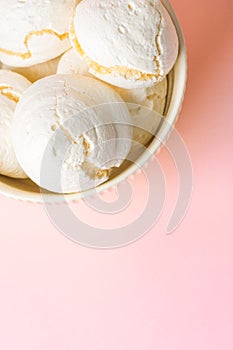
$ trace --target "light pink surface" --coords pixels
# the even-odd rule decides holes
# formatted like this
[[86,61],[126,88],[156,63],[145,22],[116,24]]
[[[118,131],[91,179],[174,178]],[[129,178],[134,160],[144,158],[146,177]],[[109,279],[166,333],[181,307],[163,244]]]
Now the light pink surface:
[[[112,251],[100,251],[79,247],[63,237],[50,223],[42,206],[22,203],[1,197],[0,266],[0,350],[7,350],[130,350],[168,350],[172,349],[187,350],[231,350],[233,346],[233,222],[232,214],[233,178],[232,152],[233,140],[233,110],[232,96],[233,92],[232,69],[233,56],[232,37],[233,0],[193,1],[172,0],[173,4],[182,25],[186,39],[189,58],[189,82],[183,109],[177,127],[185,140],[191,156],[194,172],[194,190],[192,202],[185,219],[173,235],[167,237],[164,233],[175,202],[177,191],[177,173],[165,149],[159,156],[167,180],[167,198],[164,212],[155,228],[141,240],[125,248]],[[144,179],[138,175],[133,183],[136,189],[142,188]]]

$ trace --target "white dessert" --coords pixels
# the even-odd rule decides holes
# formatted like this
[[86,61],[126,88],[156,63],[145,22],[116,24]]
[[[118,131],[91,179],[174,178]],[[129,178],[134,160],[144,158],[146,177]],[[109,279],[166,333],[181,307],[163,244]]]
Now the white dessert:
[[104,0],[83,0],[78,4],[70,30],[70,36],[73,46],[80,56],[85,58],[89,66],[89,71],[98,78],[113,85],[130,89],[143,87],[149,87],[162,80],[169,72],[173,66],[176,60],[178,52],[178,39],[175,27],[167,11],[159,0],[136,0],[132,1],[118,0],[110,1]]
[[152,139],[155,135],[164,118],[164,112],[166,103],[167,91],[167,78],[164,78],[162,82],[156,84],[149,88],[128,90],[130,89],[115,88],[115,89],[123,99],[126,103],[128,108],[131,115],[132,122],[133,128],[133,142],[131,150],[129,155],[130,159],[134,159],[142,152],[144,148]]
[[130,115],[126,105],[118,94],[108,86],[94,79],[86,77],[77,77],[69,75],[56,75],[40,80],[32,85],[24,95],[16,109],[13,124],[13,140],[17,159],[24,170],[33,181],[45,189],[55,192],[69,193],[83,191],[97,186],[108,179],[113,168],[120,166],[126,157],[131,147],[132,132]]
[[12,131],[12,121],[15,109],[17,104],[21,97],[23,92],[32,84],[21,75],[8,71],[0,69],[0,174],[15,178],[27,178],[27,176],[21,168],[16,158],[13,146],[11,133]]
[[[132,89],[125,89],[114,86],[111,86],[122,98],[126,103],[131,115],[133,130],[133,144],[130,153],[130,157],[133,158],[138,155],[141,150],[142,150],[141,145],[146,145],[152,138],[159,126],[162,120],[166,102],[167,90],[167,78],[165,77],[162,81],[148,88]],[[86,61],[78,56],[74,49],[71,49],[64,53],[59,61],[57,73],[79,75],[91,76]]]
[[88,65],[84,58],[81,58],[73,48],[70,49],[64,53],[59,60],[57,68],[57,74],[67,74],[80,75],[91,76]]
[[143,118],[146,116],[142,110],[142,106],[143,107],[149,110],[153,110],[163,115],[166,100],[167,92],[167,78],[164,78],[160,83],[154,84],[151,88],[131,89],[126,89],[115,87],[114,88],[120,95],[127,104],[133,118],[135,116]]
[[70,45],[68,34],[69,24],[78,1],[76,0],[64,0],[60,1],[54,0],[32,0],[28,1],[22,0],[0,0],[0,60],[7,65],[15,67],[26,67],[45,62],[58,56],[68,49]]
[[47,76],[56,74],[57,70],[57,68],[60,58],[60,56],[56,58],[40,64],[35,65],[28,67],[14,67],[8,66],[4,64],[2,65],[2,69],[7,69],[22,75],[26,78],[33,83],[34,82]]

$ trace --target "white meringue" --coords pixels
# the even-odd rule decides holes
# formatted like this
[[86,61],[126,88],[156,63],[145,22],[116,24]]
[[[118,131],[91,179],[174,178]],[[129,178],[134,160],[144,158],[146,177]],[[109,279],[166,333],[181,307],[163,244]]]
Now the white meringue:
[[172,68],[176,60],[178,52],[178,38],[175,27],[167,11],[159,0],[116,0],[112,1],[106,0],[83,0],[78,4],[74,18],[70,30],[70,36],[73,46],[81,56],[86,59],[91,73],[100,79],[113,85],[129,89],[152,86],[156,82],[161,81],[168,73]]
[[[133,130],[133,141],[136,141],[132,147],[130,154],[132,154],[139,148],[137,144],[146,145],[151,139],[153,135],[160,125],[165,106],[167,93],[167,78],[165,77],[162,81],[148,88],[132,89],[125,89],[114,86],[111,86],[122,98],[126,103],[131,115]],[[65,53],[62,56],[58,64],[57,74],[69,74],[91,76],[88,70],[88,66],[85,60],[77,55],[74,49],[70,49]]]
[[164,78],[160,83],[156,84],[149,88],[129,90],[115,87],[115,89],[123,99],[126,103],[128,108],[131,115],[132,122],[133,128],[133,142],[129,157],[133,159],[137,158],[144,149],[145,148],[141,146],[146,146],[152,139],[164,119],[164,111],[166,103],[167,91],[168,89],[167,78]]
[[[111,86],[122,98],[126,103],[130,113],[133,127],[133,141],[135,141],[130,152],[132,155],[137,153],[141,145],[146,145],[151,139],[160,125],[166,102],[167,90],[167,78],[165,77],[162,81],[148,88],[132,89],[125,89],[114,86]],[[59,61],[57,73],[64,74],[69,74],[91,76],[88,70],[88,67],[86,61],[78,56],[74,49],[70,49],[63,55]]]
[[26,173],[32,180],[43,188],[54,192],[65,193],[80,192],[97,186],[108,179],[112,168],[120,166],[126,157],[130,149],[132,136],[131,119],[126,105],[117,93],[111,88],[95,79],[86,77],[66,75],[56,75],[40,80],[33,84],[31,88],[27,90],[16,109],[13,124],[13,140],[17,158]]
[[166,77],[159,83],[155,84],[151,87],[147,88],[135,89],[125,89],[117,87],[114,87],[115,91],[120,95],[127,104],[130,111],[132,117],[136,116],[144,118],[144,112],[141,112],[141,107],[147,108],[149,110],[153,110],[160,114],[163,114],[166,100],[167,92],[167,79]]
[[60,57],[57,69],[57,74],[67,74],[80,75],[91,76],[88,65],[84,58],[80,57],[77,53],[73,48],[71,48]]
[[22,93],[32,84],[22,76],[16,73],[4,70],[0,70],[0,174],[15,178],[27,178],[27,175],[23,171],[17,161],[14,150],[12,142],[12,121],[16,105],[21,97]]
[[68,35],[69,24],[78,0],[64,0],[60,1],[54,0],[32,0],[28,1],[12,0],[0,0],[0,61],[10,66],[19,67],[26,67],[44,62],[54,58],[60,55],[70,47]]

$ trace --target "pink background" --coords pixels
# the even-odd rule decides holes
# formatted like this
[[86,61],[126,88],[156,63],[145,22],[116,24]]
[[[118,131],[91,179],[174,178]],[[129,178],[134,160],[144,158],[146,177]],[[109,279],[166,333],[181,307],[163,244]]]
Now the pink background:
[[[172,236],[165,236],[165,230],[175,202],[178,182],[176,170],[165,149],[160,153],[159,158],[166,174],[167,188],[166,206],[158,223],[152,231],[134,244],[118,250],[104,251],[83,248],[64,238],[51,224],[42,206],[18,202],[0,196],[1,214],[0,251],[0,350],[75,350],[79,349],[92,350],[147,350],[194,349],[233,350],[233,221],[232,217],[233,179],[232,151],[233,141],[233,105],[232,100],[233,88],[232,73],[233,51],[232,41],[233,29],[233,0],[201,0],[191,1],[173,0],[172,3],[180,20],[186,39],[189,58],[189,81],[182,112],[177,127],[186,142],[192,159],[194,174],[194,192],[190,208],[183,222]],[[135,189],[143,189],[143,177],[138,175],[133,182]]]

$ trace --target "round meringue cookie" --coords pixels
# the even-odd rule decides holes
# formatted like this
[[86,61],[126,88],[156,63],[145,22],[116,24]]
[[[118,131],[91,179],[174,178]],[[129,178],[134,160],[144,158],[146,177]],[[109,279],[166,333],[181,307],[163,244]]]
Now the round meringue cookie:
[[68,32],[69,24],[78,1],[76,0],[64,0],[60,1],[54,0],[32,0],[28,1],[4,0],[0,0],[0,61],[7,65],[15,67],[26,67],[45,62],[60,55],[70,47]]
[[175,27],[167,11],[160,0],[135,0],[131,1],[119,0],[110,1],[96,0],[83,0],[78,5],[70,29],[70,36],[72,44],[81,57],[85,58],[89,66],[89,72],[102,80],[116,86],[128,89],[150,87],[155,83],[161,81],[169,72],[175,63],[178,53],[178,38]]
[[163,114],[165,106],[167,93],[167,89],[168,85],[166,76],[162,81],[148,88],[130,89],[125,89],[117,87],[114,88],[116,92],[120,95],[125,102],[126,102],[132,117],[145,118],[145,109],[153,110],[160,114]]
[[31,83],[26,79],[22,76],[16,73],[0,69],[0,174],[11,177],[16,178],[27,178],[27,176],[21,168],[16,158],[13,146],[12,139],[12,122],[14,113],[16,106],[22,95],[25,90],[30,87]]
[[63,54],[59,60],[57,68],[57,74],[67,74],[80,75],[91,76],[88,65],[85,59],[79,56],[77,52],[72,48]]
[[94,188],[108,179],[113,169],[120,166],[126,157],[131,147],[132,135],[131,118],[126,105],[121,98],[113,89],[93,78],[68,75],[55,75],[40,80],[33,84],[24,95],[16,109],[13,124],[13,141],[18,161],[29,177],[41,187],[52,192],[63,193],[79,192]]
[[143,148],[150,142],[158,130],[164,118],[163,114],[165,109],[167,93],[168,89],[167,78],[164,78],[160,83],[154,84],[151,88],[135,89],[132,90],[119,88],[115,87],[115,89],[123,99],[126,103],[128,108],[131,115],[132,122],[133,128],[133,142],[129,156],[130,159],[133,159],[142,153]]

